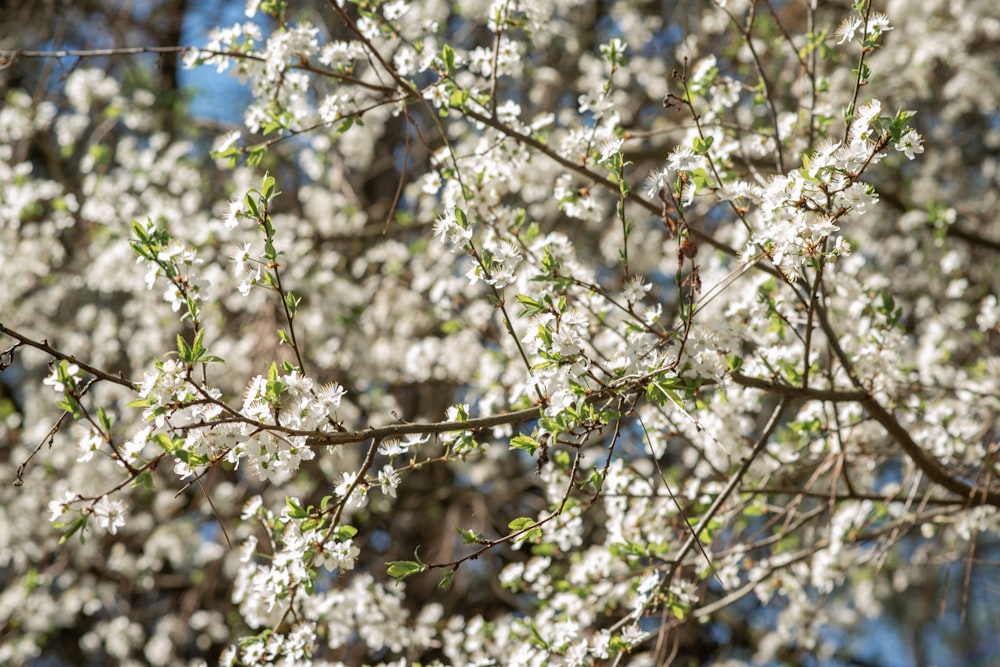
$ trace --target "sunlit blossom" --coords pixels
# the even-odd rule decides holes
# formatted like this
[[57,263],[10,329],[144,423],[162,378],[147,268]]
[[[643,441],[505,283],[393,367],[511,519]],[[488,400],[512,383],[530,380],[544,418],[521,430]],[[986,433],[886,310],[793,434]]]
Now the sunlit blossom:
[[108,532],[113,535],[118,533],[118,530],[126,525],[127,511],[122,500],[118,499],[112,499],[107,496],[102,496],[93,507],[93,514],[99,526]]

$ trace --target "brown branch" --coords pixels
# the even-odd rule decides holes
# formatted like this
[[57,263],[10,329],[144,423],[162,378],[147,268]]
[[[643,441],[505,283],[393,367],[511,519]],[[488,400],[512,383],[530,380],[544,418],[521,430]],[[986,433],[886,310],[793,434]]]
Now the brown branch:
[[85,371],[99,379],[115,383],[128,388],[134,391],[138,390],[138,385],[124,377],[121,371],[116,375],[95,367],[71,355],[61,351],[49,345],[46,339],[39,341],[33,339],[5,326],[1,321],[0,324],[0,332],[16,340],[21,344],[37,349],[57,359],[65,360],[78,366]]
[[[1000,494],[985,487],[968,483],[950,474],[942,464],[923,450],[896,418],[891,414],[866,390],[852,372],[851,377],[858,389],[854,391],[810,389],[772,382],[734,373],[732,377],[738,384],[783,396],[786,400],[792,398],[830,402],[857,402],[879,423],[902,449],[915,466],[933,482],[964,499],[968,506],[990,505],[1000,508]],[[850,368],[845,354],[836,341],[835,333],[830,326],[824,310],[818,309],[820,322],[837,355],[846,368]]]
[[877,401],[869,395],[861,403],[873,418],[878,421],[900,446],[915,465],[932,481],[965,499],[970,507],[985,505],[1000,507],[1000,493],[964,481],[951,475],[937,460],[923,450],[912,438],[907,430]]
[[736,383],[742,386],[758,389],[771,393],[781,395],[791,399],[812,400],[827,402],[861,402],[869,395],[863,390],[853,390],[821,389],[809,388],[781,383],[748,376],[738,372],[733,372],[732,377]]
[[740,467],[730,479],[709,508],[701,518],[698,524],[690,533],[684,544],[677,553],[674,563],[665,581],[668,586],[684,559],[699,539],[699,535],[711,522],[732,493],[740,483],[754,461],[764,450],[774,432],[778,427],[790,401],[786,397],[776,406],[759,438],[748,455],[742,458]]
[[425,571],[436,569],[450,569],[454,571],[465,562],[478,559],[480,555],[497,546],[538,529],[563,514],[567,502],[576,480],[581,458],[581,453],[577,451],[572,464],[567,484],[558,507],[546,516],[522,528],[495,539],[484,539],[479,541],[480,547],[464,557],[445,563],[431,563],[425,564]]
[[138,47],[125,47],[98,49],[82,49],[40,50],[0,50],[0,66],[8,66],[19,58],[27,58],[58,59],[70,57],[95,57],[125,55],[136,55],[152,53],[157,54],[172,54],[183,53],[189,50],[196,50],[213,54],[233,56],[246,54],[215,51],[189,46],[142,46]]
[[[700,535],[711,522],[741,482],[743,477],[757,457],[764,451],[774,432],[780,424],[790,400],[786,397],[776,406],[762,432],[749,453],[741,459],[741,464],[700,519],[698,524],[692,530],[674,558],[667,574],[660,584],[661,590],[669,587],[687,555],[694,547]],[[611,627],[616,630],[632,620],[634,616],[630,614]],[[659,596],[651,595],[643,607],[643,611],[657,600]]]
[[[462,112],[469,118],[497,130],[521,144],[533,148],[561,166],[603,187],[619,194],[619,185],[603,175],[593,172],[584,165],[566,158],[532,136],[523,134],[493,118],[470,108]],[[737,250],[698,230],[689,228],[691,236],[733,257],[738,256]],[[627,201],[633,202],[656,216],[661,216],[661,208],[650,201],[632,194]],[[779,275],[776,269],[759,264],[759,268],[775,275]]]

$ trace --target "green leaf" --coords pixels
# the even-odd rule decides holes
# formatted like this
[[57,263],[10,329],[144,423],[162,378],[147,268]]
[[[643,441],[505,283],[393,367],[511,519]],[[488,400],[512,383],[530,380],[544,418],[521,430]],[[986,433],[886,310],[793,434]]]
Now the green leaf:
[[866,63],[862,63],[861,66],[860,78],[859,81],[863,85],[869,82],[871,75],[871,70],[870,66]]
[[[557,545],[551,542],[545,542],[532,545],[531,550],[532,555],[537,556],[553,556],[557,554]],[[562,582],[555,582],[555,586],[559,586]],[[539,530],[536,536],[541,536],[541,532]]]
[[166,434],[162,433],[156,433],[151,436],[151,440],[161,448],[165,453],[173,453],[183,444],[183,440],[174,440]]
[[456,528],[457,532],[461,535],[464,544],[473,544],[477,543],[482,539],[482,535],[468,529]]
[[444,44],[442,51],[442,60],[445,66],[446,72],[449,72],[454,69],[455,63],[455,53],[453,48],[448,44]]
[[301,519],[308,516],[308,512],[292,497],[285,497],[286,506],[290,509],[289,514],[292,518]]
[[203,345],[204,329],[199,329],[192,344],[191,351],[191,361],[193,362],[200,361],[207,351]]
[[633,556],[644,557],[648,555],[649,551],[645,545],[629,541],[623,543],[613,544],[610,549],[612,554],[617,558],[621,558],[629,556]]
[[572,459],[568,452],[561,450],[556,452],[552,459],[556,466],[562,469],[567,469],[570,467]]
[[292,292],[288,292],[285,296],[284,301],[287,309],[290,315],[294,315],[297,311],[298,307],[301,302],[301,298],[297,298]]
[[511,439],[510,444],[510,449],[519,449],[527,451],[532,454],[538,449],[540,445],[534,438],[522,434]]
[[257,200],[252,191],[243,196],[246,209],[252,213],[252,217],[259,219],[260,217],[260,212]]
[[155,487],[152,475],[150,470],[146,469],[138,474],[131,484],[131,488],[141,487],[147,490],[153,490]]
[[522,306],[520,313],[521,316],[526,316],[540,314],[546,311],[546,309],[543,303],[528,296],[522,294],[518,294],[514,297]]
[[275,178],[269,175],[265,175],[261,182],[260,192],[264,199],[269,200],[274,192],[275,184]]
[[136,221],[134,219],[131,223],[131,229],[133,234],[139,242],[144,244],[148,242],[148,237],[145,230],[145,227]]
[[521,531],[536,523],[536,521],[529,517],[518,517],[508,523],[508,528],[513,531]]
[[76,398],[68,394],[63,399],[57,402],[57,406],[64,410],[66,412],[72,415],[75,420],[79,420],[82,416],[82,409]]
[[103,407],[97,407],[97,414],[98,420],[102,428],[106,433],[111,431],[112,425],[112,420]]
[[548,650],[550,649],[550,645],[539,632],[533,623],[530,627],[531,632],[536,644],[545,649]]
[[707,171],[703,168],[699,168],[689,173],[692,179],[699,190],[704,189],[710,189],[710,177]]
[[696,154],[702,155],[706,154],[714,142],[714,136],[708,136],[703,139],[697,136],[694,140],[693,149]]
[[684,400],[679,392],[687,389],[684,380],[678,377],[669,378],[661,376],[647,385],[646,390],[647,399],[657,405],[662,406],[668,402],[672,402],[676,404],[681,404]]
[[594,469],[590,474],[584,485],[585,486],[589,486],[596,490],[600,491],[603,485],[604,479],[600,472]]
[[177,338],[178,356],[179,360],[185,363],[192,363],[192,349],[181,334],[177,334]]
[[262,161],[267,149],[263,147],[255,147],[249,150],[247,161],[247,165],[252,168],[258,167]]
[[85,543],[84,532],[81,531],[86,525],[88,517],[85,515],[71,522],[68,528],[59,539],[59,544],[63,544],[74,534],[80,531],[80,543]]
[[400,582],[413,575],[424,571],[427,567],[423,564],[415,561],[394,561],[387,563],[387,574],[398,582]]
[[[265,219],[265,226],[268,230],[264,248],[264,257],[267,259],[272,260],[276,258],[278,254],[274,245],[273,244],[273,229],[270,228],[269,219]],[[264,284],[270,287],[274,287],[276,283],[272,273],[269,271],[264,274]]]
[[264,121],[261,126],[263,134],[266,136],[276,132],[284,128],[284,125],[280,118],[273,117]]

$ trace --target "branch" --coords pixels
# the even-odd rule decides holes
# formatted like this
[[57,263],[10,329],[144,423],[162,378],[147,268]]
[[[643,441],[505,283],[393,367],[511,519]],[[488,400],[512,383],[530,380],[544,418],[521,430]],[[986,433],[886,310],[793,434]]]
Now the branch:
[[8,350],[3,351],[5,355],[9,352],[13,353],[13,349],[22,345],[26,345],[44,352],[57,359],[65,360],[78,366],[90,374],[100,379],[124,386],[134,391],[138,390],[138,385],[124,377],[121,371],[115,375],[97,368],[75,357],[50,346],[46,340],[37,341],[5,326],[0,321],[0,333],[15,339],[19,343]]
[[703,530],[708,526],[736,488],[758,455],[763,452],[771,437],[778,426],[791,400],[786,397],[776,406],[763,431],[749,454],[744,457],[738,470],[730,479],[709,508],[701,518],[698,524],[690,533],[686,541],[677,554],[672,568],[665,581],[669,584],[686,556],[694,546]]
[[170,54],[183,53],[189,50],[196,50],[211,53],[215,55],[240,56],[246,57],[246,54],[207,50],[189,46],[141,46],[139,47],[128,47],[78,50],[68,49],[50,51],[42,50],[0,50],[0,67],[8,67],[19,58],[28,58],[59,59],[69,57],[94,57],[124,55],[135,55],[151,53],[160,54]]
[[[469,118],[492,128],[523,145],[530,146],[565,168],[603,187],[619,193],[619,185],[603,175],[593,172],[584,165],[565,158],[548,146],[530,135],[523,134],[493,118],[478,112],[470,108],[462,112]],[[730,246],[699,230],[688,227],[692,237],[715,248],[732,257],[738,257],[738,252]],[[632,193],[627,200],[635,203],[656,216],[661,216],[661,207]],[[777,269],[758,263],[757,267],[777,277],[782,277]]]
[[[666,576],[660,585],[661,590],[668,587],[688,554],[699,540],[699,536],[711,522],[738,486],[754,461],[764,450],[774,432],[777,428],[790,402],[787,397],[779,402],[772,413],[760,436],[749,453],[742,458],[740,467],[733,475],[694,528],[690,532],[685,542],[678,551]],[[639,611],[627,615],[611,628],[616,630],[635,618],[640,618],[643,612],[659,599],[659,595],[650,595],[647,601]],[[619,653],[619,658],[624,655]],[[615,665],[620,663],[616,660]]]
[[955,494],[965,498],[970,507],[988,505],[1000,508],[1000,493],[978,485],[970,484],[952,475],[935,459],[924,451],[912,438],[907,430],[877,401],[869,395],[861,403],[873,418],[878,421],[900,446],[913,462],[929,479]]
[[860,390],[819,389],[797,386],[751,377],[735,371],[731,376],[738,385],[762,390],[767,392],[784,396],[791,399],[812,400],[837,403],[838,402],[861,402],[868,396],[867,392]]
[[[964,499],[968,506],[990,505],[1000,508],[1000,493],[964,481],[950,474],[944,466],[921,448],[894,416],[889,413],[862,385],[852,372],[851,377],[858,389],[853,391],[803,388],[750,377],[734,372],[732,377],[738,384],[783,396],[786,401],[793,398],[831,402],[857,402],[878,422],[904,451],[917,468],[923,472],[930,480]],[[851,368],[846,362],[846,355],[836,342],[835,333],[830,326],[824,310],[818,309],[820,322],[837,355],[846,368]]]

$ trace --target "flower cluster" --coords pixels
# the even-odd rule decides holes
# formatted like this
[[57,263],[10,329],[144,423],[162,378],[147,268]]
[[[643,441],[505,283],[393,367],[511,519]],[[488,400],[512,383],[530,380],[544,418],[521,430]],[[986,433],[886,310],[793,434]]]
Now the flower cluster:
[[[249,0],[242,20],[183,50],[183,65],[239,77],[250,98],[220,126],[179,114],[141,70],[88,67],[33,69],[30,45],[0,57],[12,72],[0,111],[0,333],[0,435],[11,447],[0,467],[17,485],[0,492],[1,608],[11,612],[0,664],[55,660],[70,636],[91,663],[192,664],[221,652],[223,664],[540,664],[584,666],[631,660],[764,664],[807,654],[850,662],[857,635],[904,621],[886,601],[936,575],[926,566],[995,537],[1000,499],[989,474],[999,425],[995,240],[996,22],[958,20],[945,0],[850,3],[849,9],[729,0],[652,15],[636,0],[426,2],[341,0],[316,13],[300,2]],[[726,631],[734,610],[755,629],[752,644]],[[968,0],[965,16],[991,16],[990,0]],[[67,20],[67,44],[91,39]],[[968,582],[982,580],[980,560],[969,558]]]

